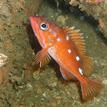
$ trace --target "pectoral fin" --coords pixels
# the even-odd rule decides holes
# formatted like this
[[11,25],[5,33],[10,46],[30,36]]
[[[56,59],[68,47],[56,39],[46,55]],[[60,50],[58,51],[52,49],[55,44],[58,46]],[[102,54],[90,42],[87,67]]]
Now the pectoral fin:
[[36,55],[35,60],[36,60],[36,64],[40,64],[40,68],[41,67],[46,64],[49,63],[49,62],[51,59],[50,55],[48,53],[48,49],[47,48],[43,48],[43,49],[39,51]]

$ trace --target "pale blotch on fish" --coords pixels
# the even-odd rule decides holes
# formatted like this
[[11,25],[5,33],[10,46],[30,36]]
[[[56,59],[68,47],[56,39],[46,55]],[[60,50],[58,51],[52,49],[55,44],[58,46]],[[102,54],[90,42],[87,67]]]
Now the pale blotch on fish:
[[69,36],[66,36],[66,40],[69,40]]
[[80,68],[78,69],[80,74],[83,75],[83,70]]
[[76,60],[79,61],[80,61],[80,57],[78,56],[76,56]]
[[49,32],[56,37],[57,37],[57,33],[51,29],[49,29]]
[[68,53],[70,54],[71,53],[71,49],[68,49]]
[[61,40],[61,38],[57,38],[57,41],[60,42]]

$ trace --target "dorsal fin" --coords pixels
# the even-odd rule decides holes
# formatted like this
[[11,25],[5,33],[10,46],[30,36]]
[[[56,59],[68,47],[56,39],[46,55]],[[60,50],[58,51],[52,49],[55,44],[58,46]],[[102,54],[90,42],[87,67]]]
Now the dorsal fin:
[[86,53],[85,42],[83,38],[82,33],[78,32],[81,30],[74,30],[74,27],[69,28],[65,29],[67,34],[71,37],[71,39],[74,43],[77,48],[79,54],[82,55],[80,54],[85,54]]
[[89,76],[91,73],[92,69],[92,65],[93,65],[91,57],[88,56],[86,52],[86,48],[84,39],[82,35],[84,35],[78,31],[80,31],[81,30],[77,30],[73,29],[76,27],[72,27],[70,28],[65,28],[65,30],[67,34],[68,35],[72,38],[71,39],[75,45],[76,48],[78,52],[80,57],[82,60],[82,66],[84,70],[84,75]]

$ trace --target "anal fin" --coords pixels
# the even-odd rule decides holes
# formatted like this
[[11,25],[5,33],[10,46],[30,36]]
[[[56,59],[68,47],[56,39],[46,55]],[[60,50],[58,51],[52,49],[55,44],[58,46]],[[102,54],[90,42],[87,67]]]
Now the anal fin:
[[64,80],[69,80],[67,81],[72,80],[76,80],[76,78],[69,72],[64,69],[65,68],[60,67],[60,71],[62,75],[62,78],[63,76]]

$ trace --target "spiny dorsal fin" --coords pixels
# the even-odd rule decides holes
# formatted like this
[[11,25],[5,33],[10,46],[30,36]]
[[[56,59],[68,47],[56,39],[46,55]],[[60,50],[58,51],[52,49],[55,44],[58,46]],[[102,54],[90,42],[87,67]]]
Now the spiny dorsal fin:
[[91,57],[88,56],[86,52],[85,42],[83,36],[82,37],[83,34],[79,32],[81,30],[77,30],[73,29],[76,27],[72,27],[70,28],[66,28],[65,30],[67,34],[71,37],[71,39],[75,45],[75,47],[76,47],[80,57],[82,59],[82,63],[84,71],[84,75],[89,76],[91,73],[92,69],[92,65],[93,65]]
[[85,54],[86,53],[85,42],[82,36],[82,33],[78,32],[81,30],[75,30],[74,27],[69,28],[65,29],[67,34],[70,36],[72,41],[73,41],[77,48],[79,54],[82,55],[80,54]]
[[37,53],[35,58],[36,62],[36,64],[40,64],[40,68],[41,67],[46,64],[49,63],[49,62],[51,59],[50,55],[48,54],[47,49],[43,49],[41,50]]

